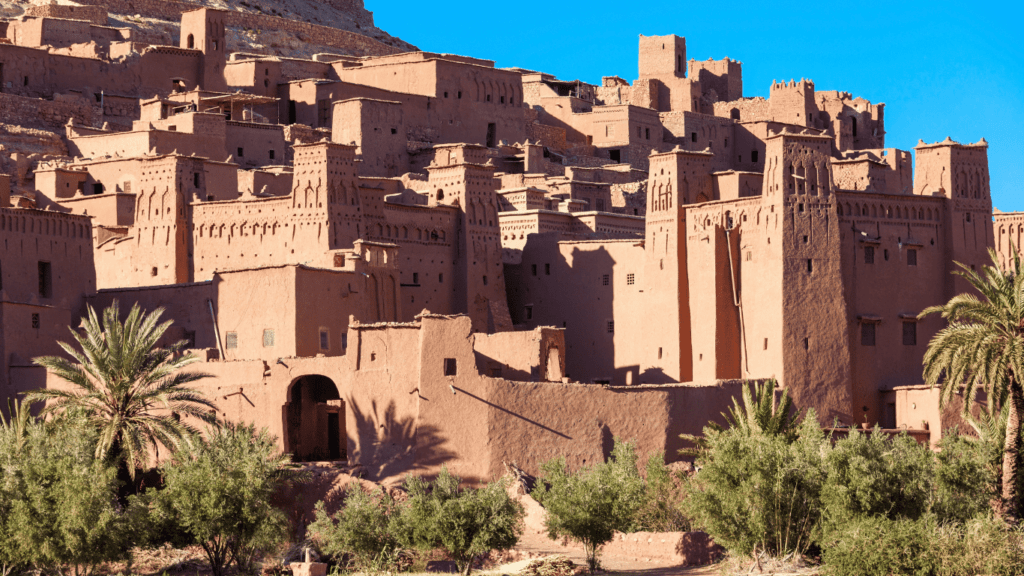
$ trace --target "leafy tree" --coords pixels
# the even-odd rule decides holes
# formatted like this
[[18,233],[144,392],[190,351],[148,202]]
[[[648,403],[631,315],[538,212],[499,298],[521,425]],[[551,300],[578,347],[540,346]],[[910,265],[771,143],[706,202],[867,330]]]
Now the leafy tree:
[[120,320],[117,300],[104,312],[102,323],[91,305],[82,321],[83,334],[70,330],[81,351],[64,342],[58,343],[76,362],[53,356],[38,357],[33,361],[72,385],[67,389],[42,389],[26,394],[26,402],[46,402],[43,413],[81,412],[100,433],[95,449],[97,457],[115,456],[133,479],[136,470],[148,464],[151,446],[158,449],[159,445],[176,448],[188,443],[198,430],[173,414],[193,417],[206,422],[214,422],[216,406],[199,392],[185,385],[209,376],[199,372],[181,372],[183,368],[199,360],[193,356],[180,354],[186,342],[181,341],[164,348],[157,347],[158,342],[173,321],[158,324],[163,308],[144,314],[137,303],[133,306],[123,324]]
[[682,512],[678,504],[685,498],[684,481],[682,477],[671,472],[665,463],[663,452],[652,453],[646,462],[644,479],[645,493],[642,499],[643,503],[636,516],[633,528],[637,530],[657,532],[670,531],[689,531],[691,527],[689,520]]
[[610,459],[606,462],[583,468],[575,473],[570,472],[563,457],[542,464],[543,475],[532,495],[547,511],[546,525],[550,539],[565,536],[584,545],[588,564],[592,573],[598,566],[598,553],[601,546],[612,539],[614,531],[629,531],[634,525],[638,512],[644,505],[645,485],[637,467],[638,460],[634,445],[616,439]]
[[[727,428],[736,430],[740,433],[748,435],[756,433],[781,436],[790,442],[795,440],[799,419],[798,415],[793,409],[793,402],[784,388],[777,400],[775,394],[777,383],[773,378],[763,382],[745,383],[742,387],[742,407],[733,396],[731,408],[722,414],[726,422],[725,428],[715,422],[710,422],[705,429],[720,432]],[[707,447],[706,436],[682,434],[681,438],[694,444],[694,447],[680,450],[680,455],[697,457]]]
[[17,405],[0,429],[0,561],[6,574],[30,566],[41,571],[64,575],[86,576],[100,563],[127,558],[131,545],[130,520],[117,504],[116,468],[108,462],[93,457],[98,434],[80,418],[65,418],[49,423],[30,417],[28,411]]
[[1002,272],[996,250],[989,249],[992,265],[984,266],[977,272],[958,262],[960,269],[955,273],[966,279],[981,297],[973,293],[958,294],[944,304],[927,308],[919,315],[920,319],[938,312],[949,324],[938,332],[929,344],[924,357],[924,378],[927,383],[941,386],[941,402],[946,405],[962,390],[964,414],[968,414],[977,391],[985,391],[993,415],[1005,402],[1008,406],[1002,458],[1000,512],[1010,519],[1018,517],[1018,478],[1019,446],[1021,435],[1021,412],[1024,408],[1024,292],[1024,276],[1019,255],[1015,254],[1008,270]]
[[443,548],[453,558],[460,573],[469,576],[476,558],[493,550],[507,550],[516,545],[523,531],[524,507],[508,495],[508,483],[504,478],[477,489],[460,488],[461,479],[443,467],[434,482],[428,482],[419,477],[412,477],[406,480],[405,487],[409,494],[409,498],[394,526],[399,542],[410,548],[426,549]]
[[148,507],[155,525],[172,525],[204,549],[215,576],[222,576],[232,561],[242,573],[251,573],[256,554],[276,547],[286,535],[286,516],[270,504],[272,496],[289,478],[284,468],[289,458],[277,450],[275,439],[265,430],[257,432],[254,426],[241,424],[227,424],[222,428],[212,428],[207,431],[207,442],[183,446],[172,459],[161,466],[165,485],[163,490],[145,492],[143,501]]
[[398,544],[392,525],[400,511],[392,497],[384,491],[374,494],[357,483],[347,489],[343,507],[333,519],[327,514],[323,501],[316,503],[315,521],[307,527],[307,531],[318,544],[321,551],[337,558],[347,554],[355,556],[358,565],[363,568],[370,568],[389,554],[397,550]]
[[813,410],[808,410],[795,434],[796,439],[790,442],[785,435],[765,432],[761,429],[738,426],[724,430],[709,426],[705,428],[705,448],[697,459],[699,472],[690,479],[687,487],[688,497],[684,502],[684,511],[718,543],[735,554],[744,555],[760,552],[781,556],[792,552],[803,553],[809,549],[822,514],[820,496],[825,479],[823,460],[829,449],[829,442],[822,433]]

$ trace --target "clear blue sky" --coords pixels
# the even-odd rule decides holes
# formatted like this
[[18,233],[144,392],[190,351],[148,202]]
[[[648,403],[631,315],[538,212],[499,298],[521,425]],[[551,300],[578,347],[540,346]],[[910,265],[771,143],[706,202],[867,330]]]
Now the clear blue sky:
[[494,60],[499,67],[519,67],[547,72],[561,79],[599,83],[602,76],[617,75],[632,81],[637,75],[637,35],[679,34],[687,39],[687,59],[732,58],[743,62],[744,96],[767,96],[771,80],[812,78],[818,90],[843,90],[877,103],[885,102],[886,145],[909,150],[921,139],[931,143],[949,136],[960,142],[988,141],[993,205],[1004,211],[1024,210],[1024,143],[1024,8],[1014,3],[873,2],[861,3],[740,2],[736,1],[691,2],[656,0],[641,2],[578,2],[523,0],[517,2],[364,0],[379,27],[427,51],[452,53]]

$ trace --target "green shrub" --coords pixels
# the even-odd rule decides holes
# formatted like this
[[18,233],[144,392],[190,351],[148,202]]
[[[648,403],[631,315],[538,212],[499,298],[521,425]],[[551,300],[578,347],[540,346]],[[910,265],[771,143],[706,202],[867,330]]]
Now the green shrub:
[[447,551],[462,574],[468,575],[476,558],[493,550],[508,550],[516,545],[523,531],[524,507],[508,495],[508,482],[503,479],[486,485],[478,489],[460,488],[460,479],[443,467],[435,481],[428,482],[418,477],[407,478],[405,485],[410,497],[391,526],[399,543],[406,547],[427,550],[441,548]]
[[822,547],[823,572],[828,576],[852,576],[929,575],[934,574],[937,567],[931,548],[938,526],[933,515],[914,520],[908,519],[891,520],[882,515],[870,516],[862,516],[836,527],[830,544]]
[[875,516],[893,519],[917,519],[928,511],[934,488],[934,455],[928,448],[919,444],[906,433],[890,438],[876,429],[873,434],[863,434],[851,429],[849,436],[837,442],[825,459],[826,480],[821,493],[825,529],[865,516]]
[[990,502],[999,497],[999,477],[994,471],[987,445],[978,439],[961,435],[955,430],[950,430],[940,443],[940,452],[936,455],[935,478],[936,487],[935,500],[932,508],[941,522],[965,522],[974,517],[991,511]]
[[381,559],[396,551],[398,546],[391,524],[398,512],[394,500],[385,491],[374,494],[355,483],[347,489],[343,507],[333,519],[327,514],[323,501],[316,503],[315,521],[307,527],[307,531],[323,553],[339,559],[346,554],[353,554],[359,567],[365,569],[375,567]]
[[772,434],[737,427],[725,430],[705,429],[705,448],[698,459],[699,472],[692,477],[687,488],[688,497],[684,502],[684,511],[718,543],[733,553],[746,556],[757,550],[775,555],[806,551],[812,543],[812,535],[821,515],[819,496],[824,479],[823,461],[829,447],[812,410],[807,412],[791,443],[786,435]]
[[276,547],[285,537],[286,519],[283,513],[270,504],[273,493],[288,479],[283,467],[289,460],[277,450],[275,439],[265,430],[258,432],[250,425],[227,424],[222,428],[207,430],[207,442],[183,448],[161,467],[166,488],[158,492],[148,491],[142,501],[148,505],[153,525],[174,526],[178,532],[186,535],[205,552],[215,576],[222,576],[226,568],[233,562],[242,573],[251,573],[256,555]]
[[13,409],[12,420],[0,426],[0,565],[5,573],[18,571],[31,566],[40,571],[87,574],[98,564],[127,558],[132,545],[131,520],[117,504],[117,469],[110,461],[93,458],[98,438],[96,432],[81,418],[71,417],[45,422],[32,418],[18,407]]
[[980,574],[995,576],[1010,576],[1024,573],[1023,539],[1020,531],[1010,528],[1000,520],[984,515],[976,517],[965,523],[940,524],[935,514],[926,514],[915,520],[905,518],[894,520],[878,515],[858,518],[838,528],[831,544],[823,548],[823,573],[828,576],[884,576],[895,575],[974,576]]
[[685,498],[684,479],[672,473],[664,463],[664,453],[658,452],[650,456],[645,466],[644,493],[641,506],[636,515],[632,529],[638,531],[666,532],[671,531],[690,531],[690,521],[682,512],[680,504]]
[[582,468],[575,473],[569,471],[564,458],[555,459],[542,465],[542,477],[532,495],[547,511],[546,526],[550,539],[566,536],[584,545],[588,564],[592,572],[598,567],[598,548],[612,539],[614,531],[628,532],[636,526],[638,512],[644,507],[645,485],[637,467],[638,461],[634,444],[616,439],[609,461]]

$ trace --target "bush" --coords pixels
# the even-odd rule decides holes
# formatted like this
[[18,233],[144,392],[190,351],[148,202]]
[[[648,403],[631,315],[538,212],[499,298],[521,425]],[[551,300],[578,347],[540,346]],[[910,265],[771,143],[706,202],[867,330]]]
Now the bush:
[[926,514],[915,520],[902,518],[894,520],[881,516],[861,517],[839,528],[834,542],[823,550],[823,573],[829,576],[888,576],[894,574],[933,575],[937,576],[1016,575],[1024,573],[1023,539],[1021,533],[1006,526],[1002,521],[986,516],[979,516],[965,523],[940,524],[934,514]]
[[905,433],[890,439],[876,429],[872,435],[864,434],[852,429],[849,436],[837,442],[825,459],[826,480],[821,493],[825,528],[845,523],[860,517],[875,516],[893,519],[917,519],[928,511],[934,487],[934,457],[932,452]]
[[700,470],[689,482],[684,511],[718,543],[733,553],[745,556],[758,551],[780,556],[792,552],[803,553],[812,545],[812,537],[821,515],[819,497],[824,478],[823,459],[829,448],[812,410],[807,412],[791,443],[788,436],[740,428],[723,430],[705,429],[705,448],[698,459]]
[[682,512],[679,504],[685,498],[684,481],[680,476],[673,474],[665,464],[663,453],[659,452],[650,456],[645,466],[644,493],[641,506],[636,515],[632,528],[636,531],[666,532],[671,531],[690,531],[690,521]]
[[334,519],[329,516],[322,501],[316,504],[315,521],[306,528],[321,551],[338,559],[347,554],[353,555],[359,567],[365,569],[376,568],[383,558],[397,550],[398,544],[391,526],[398,512],[394,500],[385,492],[373,494],[357,483],[347,489],[343,507]]
[[614,531],[629,532],[636,523],[637,515],[644,505],[645,486],[637,467],[637,456],[633,444],[616,439],[610,459],[606,462],[583,468],[574,474],[569,471],[563,457],[542,464],[543,475],[532,495],[547,510],[546,525],[549,537],[554,539],[564,535],[584,545],[589,568],[593,572],[598,566],[598,549],[612,539]]
[[31,417],[19,408],[13,408],[12,420],[0,426],[0,565],[6,574],[32,565],[39,571],[86,574],[99,563],[127,559],[132,543],[129,517],[117,504],[116,467],[108,461],[94,458],[98,434],[81,419],[68,417],[51,422],[42,422]]
[[272,495],[287,479],[283,467],[289,459],[277,451],[275,439],[264,430],[258,433],[252,425],[226,424],[223,428],[207,430],[207,442],[183,449],[161,467],[166,488],[158,492],[148,491],[144,496],[154,525],[172,526],[203,548],[215,576],[222,576],[226,568],[233,562],[242,573],[252,572],[256,554],[275,548],[285,536],[286,517],[269,503]]
[[461,574],[468,575],[476,558],[493,550],[507,550],[516,545],[523,530],[524,508],[508,495],[508,482],[503,479],[477,489],[459,488],[461,479],[443,467],[435,482],[428,482],[418,477],[408,478],[405,485],[409,498],[392,526],[399,543],[411,548],[428,549],[443,548],[453,558]]
[[999,477],[991,465],[990,456],[985,443],[974,438],[961,435],[955,430],[951,430],[940,442],[940,451],[936,457],[935,475],[936,491],[933,509],[941,522],[965,522],[979,515],[987,514],[990,510],[990,502],[999,497]]

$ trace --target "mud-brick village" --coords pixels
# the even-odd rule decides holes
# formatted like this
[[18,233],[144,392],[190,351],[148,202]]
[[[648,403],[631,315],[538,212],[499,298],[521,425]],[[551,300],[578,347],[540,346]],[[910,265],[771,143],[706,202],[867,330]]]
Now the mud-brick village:
[[[886,144],[886,105],[803,77],[743,88],[743,64],[675,34],[635,36],[636,79],[609,75],[591,83],[539,70],[497,66],[501,42],[471,55],[426,52],[380,29],[361,0],[0,0],[0,573],[63,576],[451,572],[560,576],[599,571],[627,574],[1024,574],[1024,463],[1020,452],[1024,372],[1024,213],[994,209],[987,139],[953,140],[938,121],[909,151]],[[743,56],[750,66],[770,67],[767,46]]]

